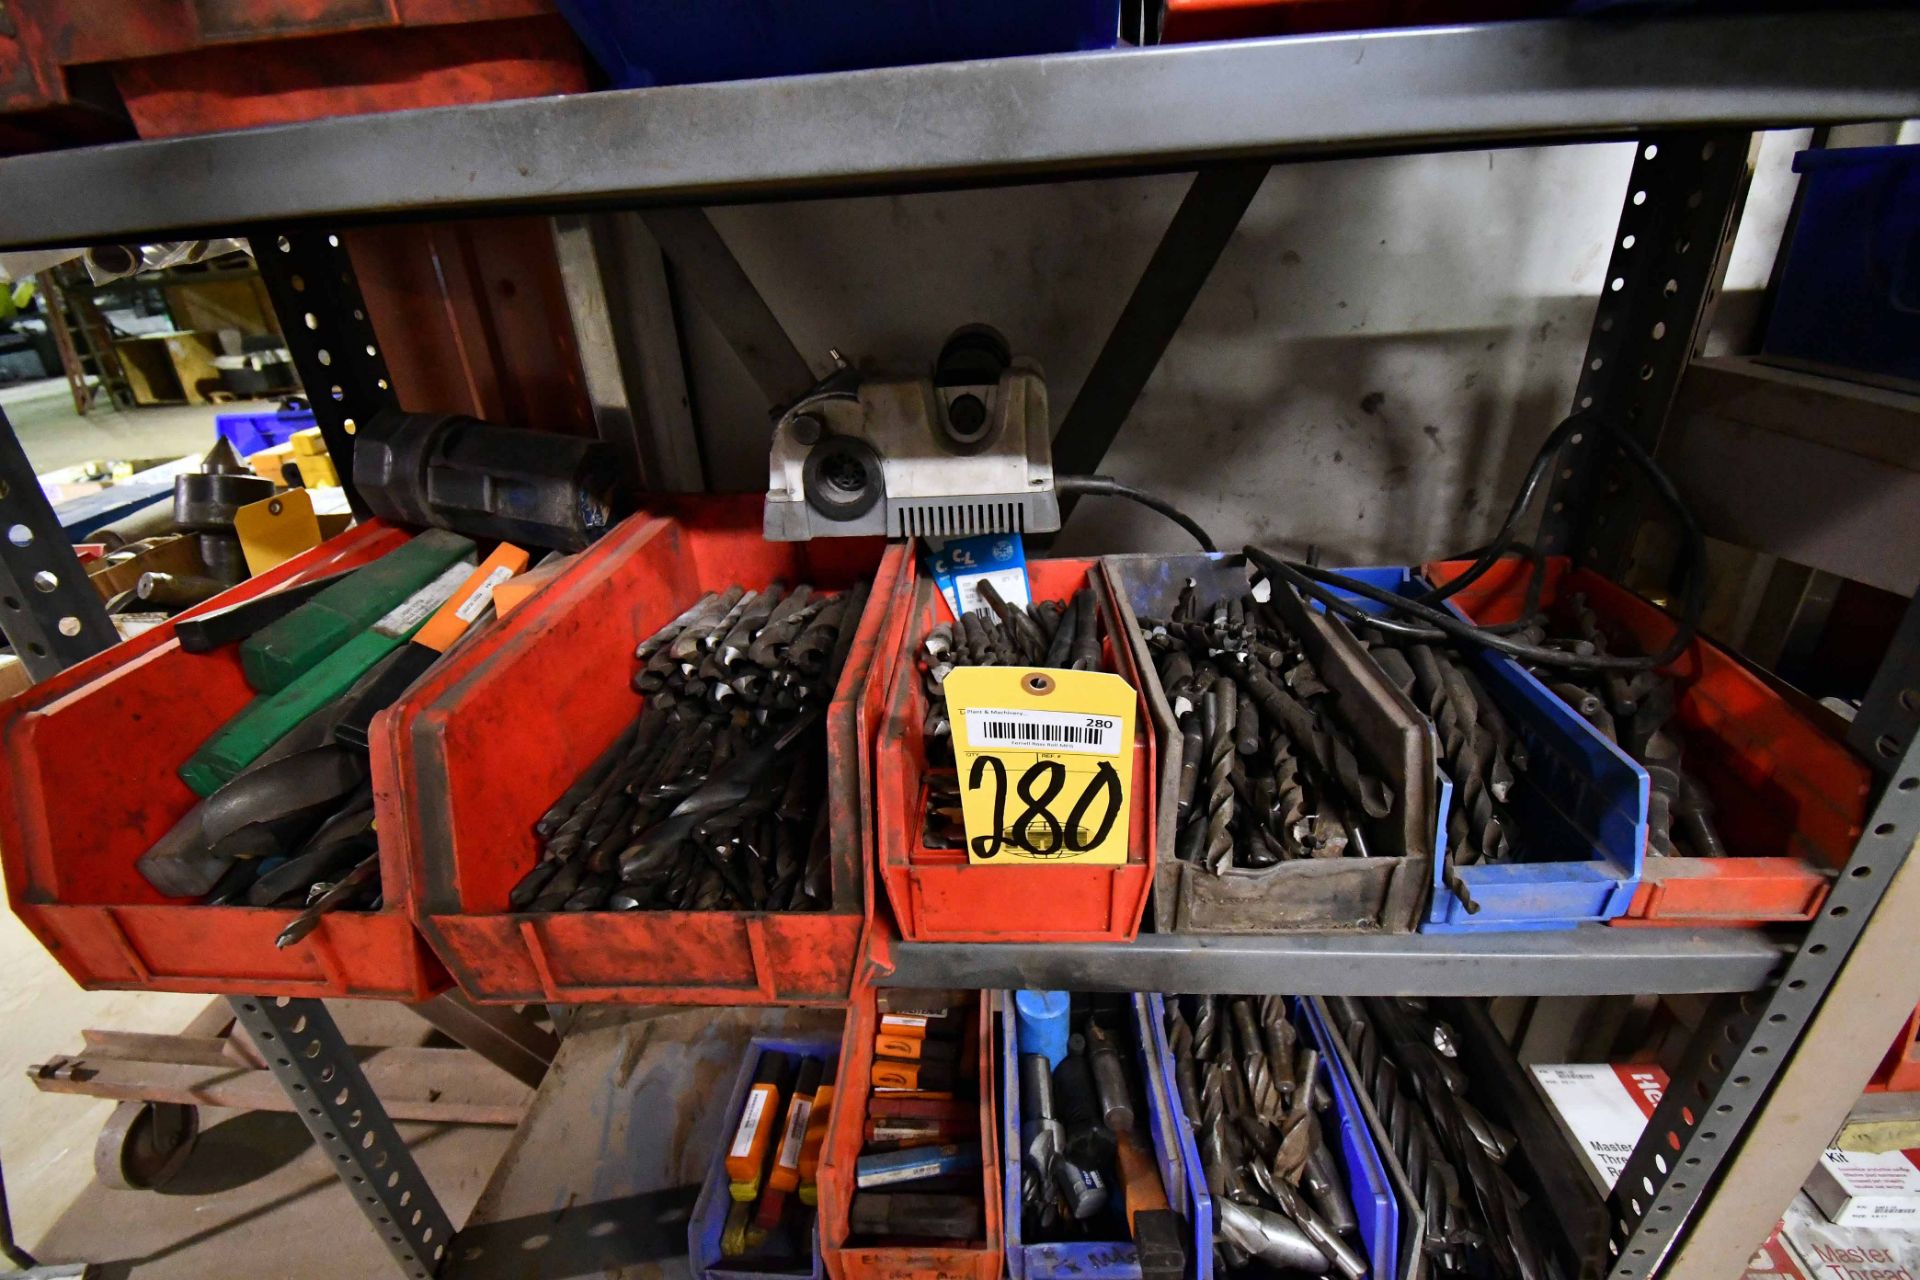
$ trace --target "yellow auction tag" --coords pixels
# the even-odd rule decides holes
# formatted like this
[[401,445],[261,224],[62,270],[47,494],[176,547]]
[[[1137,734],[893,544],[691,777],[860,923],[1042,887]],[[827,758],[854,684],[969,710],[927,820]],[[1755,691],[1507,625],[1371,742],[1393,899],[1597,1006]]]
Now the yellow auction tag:
[[983,865],[1034,862],[1118,865],[1127,861],[1137,693],[1120,677],[1109,673],[1014,667],[956,667],[948,673],[943,687],[950,714],[970,864]]

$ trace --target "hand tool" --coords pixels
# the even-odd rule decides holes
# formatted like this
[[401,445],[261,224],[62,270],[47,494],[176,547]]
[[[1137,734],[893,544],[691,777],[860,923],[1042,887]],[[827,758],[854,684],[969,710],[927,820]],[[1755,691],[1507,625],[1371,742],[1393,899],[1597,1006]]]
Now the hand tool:
[[855,1236],[965,1241],[978,1239],[985,1233],[982,1203],[975,1197],[951,1194],[887,1193],[862,1192],[852,1197],[848,1227]]
[[173,625],[173,635],[185,652],[212,652],[224,645],[232,645],[292,612],[347,576],[348,571],[297,581],[263,595],[189,618],[182,618]]
[[767,1182],[769,1193],[778,1192],[783,1194],[797,1190],[799,1183],[799,1160],[817,1090],[820,1086],[824,1065],[819,1058],[806,1057],[802,1061],[789,1103],[772,1169]]
[[1221,1234],[1247,1254],[1282,1269],[1323,1276],[1330,1270],[1332,1263],[1298,1225],[1280,1213],[1230,1199],[1222,1199],[1215,1203]]
[[1099,1100],[1102,1118],[1108,1129],[1117,1135],[1132,1130],[1135,1117],[1126,1071],[1114,1036],[1096,1023],[1090,1023],[1086,1035],[1087,1054]]
[[437,578],[454,564],[477,553],[471,540],[439,530],[429,530],[323,590],[285,616],[259,629],[241,643],[240,657],[248,683],[259,693],[278,691]]
[[325,914],[342,908],[357,894],[370,887],[377,888],[379,872],[378,852],[372,853],[337,882],[329,886],[314,885],[320,892],[313,902],[282,930],[275,940],[276,947],[284,949],[300,941],[317,928]]
[[[179,769],[180,777],[199,794],[208,794],[241,771],[288,731],[348,690],[372,666],[408,640],[464,580],[471,568],[463,559],[458,559],[383,615],[368,629],[345,639],[339,646],[302,668],[301,674],[276,686],[276,691],[259,696],[197,749]],[[325,601],[330,591],[274,625],[279,628],[293,622]],[[257,641],[274,628],[255,636]],[[333,591],[352,585],[351,580]]]
[[767,1050],[762,1052],[727,1154],[725,1164],[734,1200],[751,1202],[758,1194],[767,1156],[772,1147],[779,1121],[780,1101],[793,1072],[789,1055],[781,1051]]
[[1116,1133],[1116,1162],[1125,1202],[1127,1218],[1143,1280],[1183,1280],[1187,1269],[1186,1222],[1169,1204],[1164,1185],[1150,1153],[1133,1133],[1123,1130]]
[[977,1170],[981,1167],[981,1145],[977,1142],[909,1148],[886,1152],[863,1154],[856,1160],[856,1186],[862,1190]]

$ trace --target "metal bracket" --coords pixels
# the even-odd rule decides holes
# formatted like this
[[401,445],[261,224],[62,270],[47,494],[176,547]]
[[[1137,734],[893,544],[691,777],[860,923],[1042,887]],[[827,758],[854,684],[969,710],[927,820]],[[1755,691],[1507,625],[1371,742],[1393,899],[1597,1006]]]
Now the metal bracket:
[[[1235,232],[1271,167],[1266,161],[1213,166],[1198,171],[1053,438],[1056,475],[1094,474],[1123,426],[1161,358]],[[1069,519],[1077,498],[1067,494],[1060,501],[1062,525]]]
[[1920,595],[1909,606],[1887,650],[1848,733],[1849,745],[1882,772],[1891,771],[1901,756],[1909,752],[1920,727]]
[[54,512],[4,412],[0,410],[0,627],[33,680],[41,680],[118,642],[118,635]]
[[363,519],[369,514],[352,482],[354,438],[358,425],[380,410],[399,406],[344,243],[337,234],[305,231],[283,233],[255,230],[248,237],[297,371],[353,511]]
[[1866,822],[1864,833],[1793,958],[1771,991],[1724,998],[1697,1034],[1615,1186],[1611,1202],[1615,1220],[1609,1280],[1646,1280],[1672,1245],[1738,1141],[1780,1069],[1847,958],[1893,875],[1920,833],[1920,748],[1911,742]]
[[232,1010],[296,1105],[296,1110],[410,1280],[425,1280],[436,1273],[452,1241],[453,1227],[364,1075],[323,1002],[311,999],[233,997]]
[[[1744,131],[1689,131],[1645,136],[1639,142],[1595,320],[1575,394],[1575,405],[1624,426],[1652,453],[1720,282],[1748,183],[1751,134]],[[1616,574],[1632,551],[1645,491],[1620,449],[1584,432],[1563,450],[1541,527],[1540,549],[1547,554],[1572,555]]]

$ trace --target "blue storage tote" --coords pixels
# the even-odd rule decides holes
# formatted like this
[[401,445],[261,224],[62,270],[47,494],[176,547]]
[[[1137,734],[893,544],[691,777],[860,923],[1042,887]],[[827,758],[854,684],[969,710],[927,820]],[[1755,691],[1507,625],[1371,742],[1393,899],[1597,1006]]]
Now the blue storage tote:
[[1798,211],[1783,258],[1762,352],[1910,380],[1920,380],[1920,145],[1802,151],[1794,159],[1794,170],[1803,175]]
[[630,0],[557,0],[559,8],[615,88],[701,83],[1024,55],[1109,49],[1119,43],[1119,0],[1051,0],[1043,4],[1014,3],[1009,0],[819,0],[811,4],[776,0],[702,0],[701,4]]
[[[688,1222],[688,1249],[691,1271],[700,1280],[794,1280],[797,1271],[755,1271],[752,1258],[728,1259],[722,1257],[721,1240],[732,1201],[724,1162],[762,1054],[771,1051],[830,1060],[837,1058],[840,1048],[839,1036],[802,1038],[754,1037],[749,1043],[732,1091],[722,1112],[723,1125],[714,1142],[714,1155]],[[817,1210],[811,1237],[811,1277],[822,1280],[825,1274],[819,1244],[819,1227]],[[784,1115],[771,1119],[775,1125],[784,1122]],[[837,1084],[837,1078],[828,1076],[822,1082]]]
[[[1451,779],[1443,779],[1433,890],[1422,932],[1500,932],[1560,930],[1625,914],[1642,875],[1648,820],[1649,784],[1648,773],[1513,659],[1482,649],[1472,655],[1476,672],[1527,748],[1529,768],[1518,772],[1507,804],[1519,819],[1514,862],[1455,867],[1481,910],[1472,914],[1443,880],[1452,789]],[[1411,598],[1423,594],[1431,584],[1402,566],[1334,571]],[[1379,614],[1385,606],[1362,597],[1346,596],[1365,611]]]
[[[1307,999],[1289,997],[1290,1016],[1304,1043],[1318,1049],[1323,1076],[1333,1095],[1339,1122],[1339,1142],[1333,1154],[1346,1179],[1362,1249],[1369,1261],[1371,1277],[1397,1277],[1404,1272],[1400,1260],[1402,1207],[1389,1180],[1381,1142],[1368,1122],[1325,1024],[1321,1021]],[[1156,993],[1141,997],[1153,1037],[1154,1054],[1161,1062],[1166,1111],[1182,1120],[1180,1126],[1191,1163],[1192,1176],[1206,1216],[1205,1251],[1196,1256],[1193,1280],[1213,1280],[1212,1209],[1195,1140],[1180,1103],[1173,1076],[1174,1065],[1166,1033],[1166,998]]]
[[226,413],[215,415],[216,434],[230,441],[236,453],[243,458],[284,443],[297,432],[317,425],[311,409],[282,408],[274,411]]
[[[1012,1280],[1140,1280],[1141,1271],[1132,1240],[1031,1243],[1023,1242],[1019,1057],[1014,992],[1008,991],[1001,1002],[1002,1033],[1000,1111],[1007,1271]],[[1132,995],[1132,1024],[1153,1152],[1169,1202],[1187,1219],[1189,1256],[1210,1268],[1212,1239],[1211,1205],[1190,1126],[1179,1107],[1163,1032],[1157,1036],[1149,1001],[1159,996]]]

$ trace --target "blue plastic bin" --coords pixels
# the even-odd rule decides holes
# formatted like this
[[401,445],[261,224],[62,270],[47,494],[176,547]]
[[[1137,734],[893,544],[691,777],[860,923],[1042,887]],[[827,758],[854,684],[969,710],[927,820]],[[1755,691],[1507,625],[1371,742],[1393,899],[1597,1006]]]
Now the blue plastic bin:
[[[1362,1245],[1374,1277],[1399,1276],[1400,1206],[1387,1178],[1380,1142],[1369,1126],[1324,1025],[1318,1020],[1308,1000],[1289,998],[1292,1020],[1306,1042],[1320,1051],[1321,1068],[1332,1091],[1340,1121],[1340,1141],[1333,1155],[1346,1179]],[[1202,1246],[1192,1273],[1194,1280],[1213,1280],[1212,1209],[1195,1140],[1181,1106],[1173,1077],[1173,1062],[1166,1035],[1166,997],[1152,993],[1143,998],[1156,1056],[1161,1062],[1161,1085],[1168,1114],[1181,1119],[1180,1130],[1202,1207],[1194,1213],[1194,1221],[1203,1221]]]
[[1920,380],[1920,145],[1801,151],[1793,166],[1803,176],[1798,213],[1783,260],[1763,348],[1764,353],[1911,380]]
[[281,409],[267,412],[223,413],[216,415],[216,433],[231,442],[236,453],[242,458],[286,442],[297,432],[316,425],[316,418],[310,409]]
[[[713,1280],[792,1280],[796,1272],[759,1272],[751,1269],[750,1259],[734,1260],[722,1259],[721,1240],[731,1203],[725,1158],[762,1053],[769,1051],[819,1058],[836,1058],[840,1048],[839,1037],[793,1038],[756,1037],[751,1040],[724,1110],[724,1126],[714,1137],[714,1156],[688,1222],[688,1246],[690,1266],[695,1276]],[[819,1245],[818,1216],[816,1212],[812,1240],[812,1280],[822,1280],[824,1270]],[[773,1122],[784,1122],[784,1114]]]
[[1307,1042],[1320,1051],[1320,1063],[1332,1091],[1340,1121],[1340,1141],[1337,1161],[1346,1174],[1361,1238],[1374,1277],[1398,1275],[1401,1212],[1386,1175],[1381,1148],[1358,1103],[1354,1087],[1332,1045],[1330,1029],[1320,1020],[1310,1001],[1297,996],[1290,999],[1293,1022]]
[[[1141,1272],[1135,1247],[1130,1240],[1024,1243],[1022,1236],[1020,1112],[1017,1023],[1011,991],[1002,1002],[1001,1109],[1006,1270],[1012,1280],[1139,1280]],[[1171,1205],[1180,1206],[1190,1229],[1187,1248],[1210,1268],[1212,1237],[1211,1207],[1194,1140],[1170,1082],[1172,1069],[1163,1034],[1156,1038],[1148,995],[1132,996],[1133,1027],[1154,1155]]]
[[1041,5],[995,0],[822,0],[810,3],[775,0],[703,0],[699,3],[628,0],[558,0],[559,8],[615,88],[701,83],[1034,54],[1108,49],[1119,43],[1119,0],[1049,0]]
[[[1477,673],[1528,749],[1529,768],[1519,772],[1508,802],[1520,823],[1514,862],[1455,868],[1482,910],[1472,914],[1443,881],[1447,823],[1453,787],[1443,774],[1433,890],[1422,932],[1500,932],[1560,930],[1624,915],[1641,878],[1648,825],[1649,782],[1648,773],[1512,659],[1482,650],[1473,659]],[[1431,584],[1405,567],[1335,571],[1411,597],[1424,593]],[[1364,598],[1347,597],[1370,613],[1385,607]]]

